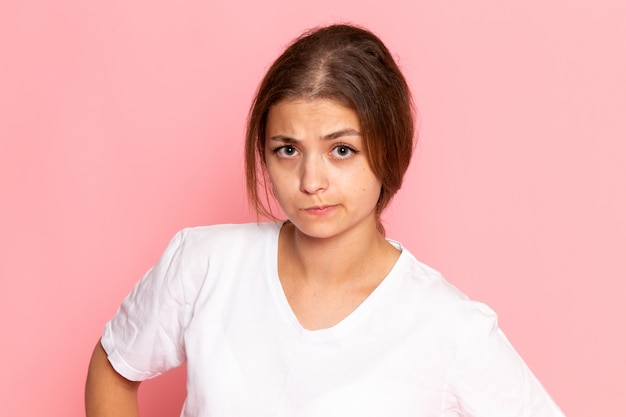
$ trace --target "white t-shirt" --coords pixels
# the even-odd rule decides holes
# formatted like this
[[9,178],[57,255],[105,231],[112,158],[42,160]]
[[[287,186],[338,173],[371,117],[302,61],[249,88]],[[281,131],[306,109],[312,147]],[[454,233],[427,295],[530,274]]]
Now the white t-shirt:
[[137,284],[104,330],[102,343],[114,368],[130,380],[146,380],[188,361],[187,398],[181,415],[187,417],[334,417],[368,416],[421,417],[554,417],[563,415],[497,327],[497,316],[485,305],[471,301],[442,278],[440,274],[419,262],[397,242],[391,242],[402,252],[391,272],[363,303],[350,315],[331,328],[312,331],[302,328],[288,303],[277,275],[277,248],[280,223],[209,226],[183,230],[173,238],[159,261]]

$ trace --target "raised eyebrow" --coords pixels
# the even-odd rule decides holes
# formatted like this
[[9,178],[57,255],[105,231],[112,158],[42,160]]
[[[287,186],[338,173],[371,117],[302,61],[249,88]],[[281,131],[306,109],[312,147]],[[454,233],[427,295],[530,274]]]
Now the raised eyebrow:
[[289,144],[294,143],[299,143],[300,141],[296,139],[286,136],[281,135],[277,135],[269,138],[270,141],[277,141]]
[[328,134],[323,137],[324,140],[332,140],[348,136],[361,136],[361,133],[354,129],[344,129],[339,131]]

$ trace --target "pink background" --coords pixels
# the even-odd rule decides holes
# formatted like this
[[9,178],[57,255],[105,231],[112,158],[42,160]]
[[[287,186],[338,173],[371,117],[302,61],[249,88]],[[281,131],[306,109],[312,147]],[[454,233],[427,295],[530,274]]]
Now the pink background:
[[[263,72],[287,41],[309,26],[348,20],[374,29],[396,54],[412,86],[422,119],[421,142],[403,188],[385,217],[389,236],[403,242],[417,257],[443,272],[452,283],[496,310],[505,333],[569,417],[606,416],[623,413],[626,365],[626,7],[624,1],[422,1],[418,0],[285,2],[147,1],[4,1],[0,7],[0,410],[2,416],[77,416],[83,413],[83,386],[89,356],[102,328],[136,280],[156,260],[174,231],[190,225],[254,220],[246,205],[242,172],[242,140],[247,107]],[[184,394],[183,369],[145,384],[140,394],[145,415],[176,416]]]

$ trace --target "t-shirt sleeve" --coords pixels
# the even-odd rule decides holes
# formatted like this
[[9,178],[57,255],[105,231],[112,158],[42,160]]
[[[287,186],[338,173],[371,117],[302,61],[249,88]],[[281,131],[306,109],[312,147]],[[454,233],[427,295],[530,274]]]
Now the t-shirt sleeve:
[[142,277],[122,303],[113,319],[106,324],[101,340],[102,346],[107,353],[110,363],[118,373],[130,380],[141,381],[157,376],[170,369],[183,364],[185,360],[184,331],[188,319],[190,307],[185,298],[183,261],[184,232],[179,232],[171,241],[157,263]]
[[512,346],[498,326],[496,314],[486,306],[480,304],[468,330],[464,345],[460,349],[449,380],[456,397],[462,415],[468,417],[564,417],[563,413],[555,403]]

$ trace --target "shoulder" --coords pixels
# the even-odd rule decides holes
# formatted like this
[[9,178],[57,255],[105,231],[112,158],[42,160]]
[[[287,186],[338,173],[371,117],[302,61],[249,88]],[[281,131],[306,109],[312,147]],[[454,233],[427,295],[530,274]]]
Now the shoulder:
[[280,228],[280,223],[249,223],[245,224],[221,224],[186,228],[179,231],[172,239],[158,262],[150,271],[149,276],[163,276],[166,282],[170,282],[186,295],[183,297],[187,300],[197,299],[199,288],[207,284],[216,285],[218,281],[223,283],[233,280],[222,280],[222,276],[232,277],[242,275],[243,271],[259,265],[265,258],[273,243],[277,238]]
[[435,303],[458,303],[468,300],[468,297],[456,287],[448,282],[439,271],[421,262],[407,249],[397,242],[393,242],[402,252],[397,264],[397,272],[400,276],[400,281],[405,290],[422,299],[426,299],[431,300]]
[[450,332],[458,336],[465,333],[468,328],[476,326],[479,322],[483,326],[489,327],[497,325],[497,315],[491,308],[481,302],[470,299],[466,294],[445,279],[443,275],[438,271],[416,259],[407,249],[403,248],[402,263],[400,267],[401,276],[399,280],[400,291],[396,292],[404,298],[408,307],[415,316],[426,318],[443,332]]
[[227,247],[234,245],[259,244],[260,240],[277,235],[280,229],[280,223],[268,223],[221,224],[186,228],[177,233],[175,238],[180,240],[181,244],[187,247],[197,248],[218,247]]
[[169,264],[176,264],[183,270],[196,273],[205,272],[210,260],[212,264],[216,262],[224,264],[243,257],[249,257],[255,254],[260,255],[272,242],[277,241],[281,223],[271,223],[221,224],[186,228],[179,231],[170,241],[162,257]]

